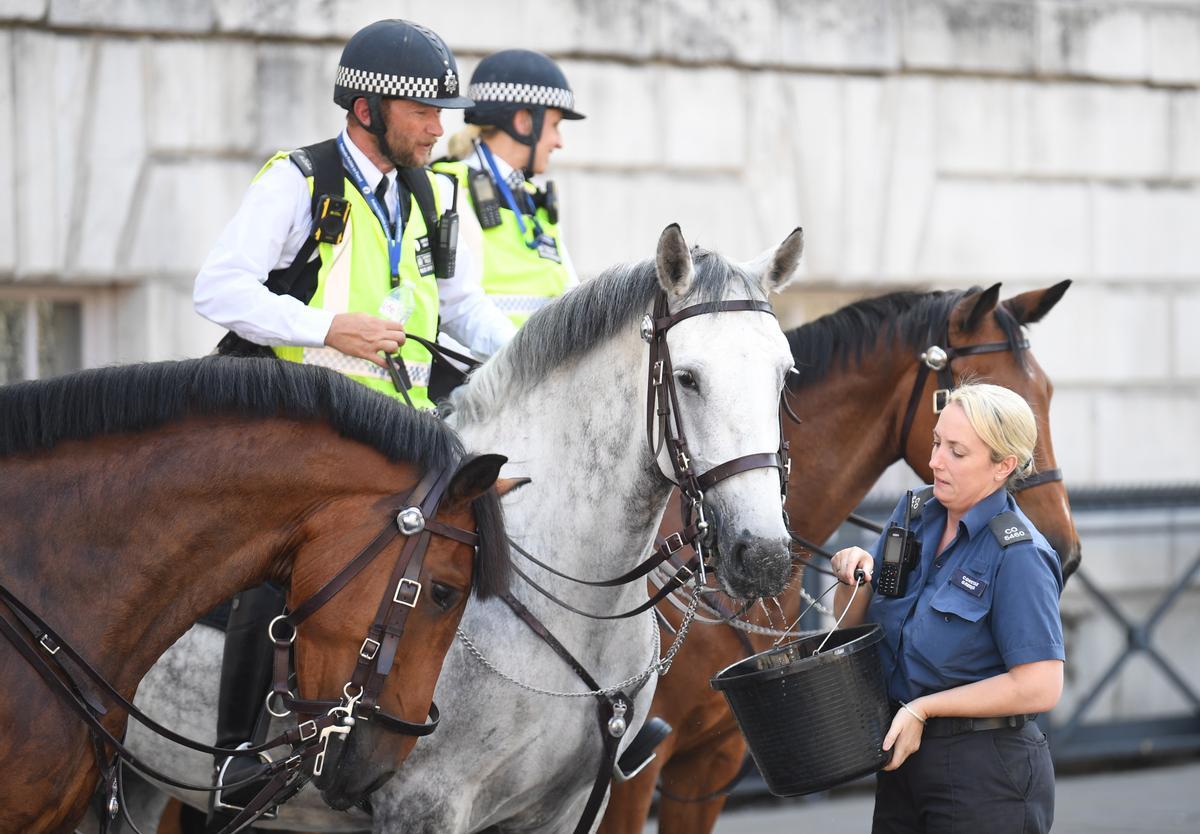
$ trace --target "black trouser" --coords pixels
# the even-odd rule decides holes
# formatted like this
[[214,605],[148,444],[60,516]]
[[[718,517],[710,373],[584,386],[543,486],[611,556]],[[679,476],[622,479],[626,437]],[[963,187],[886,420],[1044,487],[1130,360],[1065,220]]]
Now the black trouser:
[[970,732],[944,737],[922,739],[920,748],[895,771],[878,773],[872,834],[1043,834],[1050,831],[1054,813],[1054,773],[1046,738],[1035,721],[1018,728]]
[[239,593],[234,599],[225,637],[218,706],[217,746],[234,747],[251,739],[269,687],[272,673],[272,646],[268,638],[268,628],[272,619],[283,612],[285,601],[284,592],[274,584],[268,583]]

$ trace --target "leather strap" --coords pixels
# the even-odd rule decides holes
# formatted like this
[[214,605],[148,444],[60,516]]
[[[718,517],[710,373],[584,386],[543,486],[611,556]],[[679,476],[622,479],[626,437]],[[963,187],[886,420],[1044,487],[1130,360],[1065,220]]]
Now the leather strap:
[[1021,491],[1039,486],[1047,483],[1063,481],[1062,469],[1058,468],[1053,468],[1047,470],[1039,471],[1028,477],[1017,481],[1013,487],[1014,491]]

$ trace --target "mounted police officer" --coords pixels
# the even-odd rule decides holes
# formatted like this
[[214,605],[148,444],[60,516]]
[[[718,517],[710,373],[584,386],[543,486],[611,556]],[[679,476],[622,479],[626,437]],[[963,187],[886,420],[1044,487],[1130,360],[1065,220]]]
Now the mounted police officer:
[[439,325],[479,356],[488,356],[510,339],[515,329],[481,291],[478,260],[453,235],[455,180],[422,169],[442,132],[440,110],[472,105],[461,93],[455,58],[434,32],[404,20],[381,20],[357,32],[344,47],[334,87],[334,101],[347,110],[346,127],[337,138],[291,153],[279,153],[262,168],[195,280],[196,311],[236,333],[223,342],[223,352],[247,352],[246,343],[269,347],[279,358],[334,368],[380,391],[401,397],[382,357],[399,350],[411,386],[406,394],[417,407],[431,405],[425,393],[431,356],[406,333],[433,340]]
[[[195,280],[194,300],[197,312],[231,330],[217,352],[233,355],[263,355],[335,369],[372,388],[420,407],[432,407],[427,390],[432,357],[412,335],[433,342],[439,325],[479,357],[490,355],[514,335],[515,327],[489,300],[480,286],[478,257],[457,239],[456,180],[424,168],[442,131],[440,109],[467,107],[454,56],[437,33],[404,20],[380,20],[360,30],[346,43],[335,75],[334,101],[346,110],[346,127],[336,138],[270,159],[258,174]],[[261,710],[269,679],[268,623],[283,608],[282,592],[268,586],[243,593],[234,602],[227,633],[219,707],[217,745],[231,747],[248,741],[263,724]],[[238,758],[218,763],[218,783],[228,784],[244,777],[253,760]],[[227,820],[254,790],[233,795],[222,792],[216,799],[216,824]]]
[[478,129],[468,133],[479,137],[469,144],[451,141],[451,154],[461,161],[438,161],[433,170],[454,175],[468,195],[483,236],[478,250],[483,263],[482,280],[485,291],[518,327],[538,308],[578,283],[559,225],[559,209],[553,181],[540,188],[530,178],[546,173],[551,154],[561,146],[560,122],[585,118],[575,108],[574,94],[561,68],[549,57],[531,50],[511,49],[489,55],[480,62],[472,76],[467,94],[476,102],[464,112],[465,121]]
[[[1064,647],[1058,601],[1063,585],[1058,556],[1018,507],[1006,487],[1032,473],[1037,427],[1029,405],[1014,392],[992,384],[965,384],[952,392],[935,428],[930,464],[935,484],[901,501],[873,553],[854,547],[837,552],[831,563],[841,582],[834,599],[837,613],[850,606],[842,625],[878,622],[884,631],[884,670],[895,714],[882,746],[893,755],[878,777],[873,826],[875,834],[978,831],[1019,834],[1050,831],[1054,806],[1054,775],[1046,739],[1034,718],[1056,705],[1063,688]],[[856,571],[872,583],[854,588]],[[903,547],[905,527],[915,544]]]

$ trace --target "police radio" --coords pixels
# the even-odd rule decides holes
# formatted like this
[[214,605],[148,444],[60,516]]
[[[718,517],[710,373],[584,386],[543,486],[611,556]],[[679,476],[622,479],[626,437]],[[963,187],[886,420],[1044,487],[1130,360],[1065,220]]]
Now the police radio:
[[882,563],[879,570],[876,588],[878,594],[889,597],[899,597],[904,595],[909,572],[915,567],[919,559],[921,545],[912,534],[910,527],[913,498],[912,492],[908,491],[905,496],[903,525],[891,524],[885,534]]
[[436,243],[434,249],[435,276],[439,279],[447,279],[455,274],[459,221],[458,213],[455,208],[457,204],[458,181],[457,177],[451,177],[453,188],[452,200],[437,223]]
[[490,176],[486,171],[479,170],[470,172],[468,180],[468,186],[480,225],[484,229],[493,228],[501,224],[501,219],[499,201],[494,185]]

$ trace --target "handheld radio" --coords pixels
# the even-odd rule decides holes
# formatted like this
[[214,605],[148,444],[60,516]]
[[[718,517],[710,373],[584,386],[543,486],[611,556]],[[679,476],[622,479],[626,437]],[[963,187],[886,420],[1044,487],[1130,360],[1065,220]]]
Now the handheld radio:
[[451,177],[453,192],[452,200],[437,223],[436,242],[434,249],[435,277],[439,279],[446,279],[455,275],[459,220],[456,209],[458,194],[458,177]]
[[921,544],[913,536],[910,529],[913,494],[908,490],[905,499],[903,524],[899,525],[894,523],[886,530],[881,564],[879,570],[876,590],[881,595],[891,597],[899,597],[904,595],[909,572],[915,567],[919,559]]
[[480,225],[484,229],[493,228],[501,224],[499,199],[490,175],[484,170],[471,171],[468,180],[468,186]]

